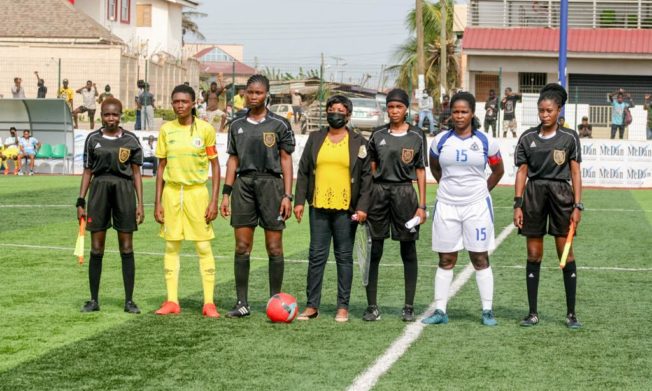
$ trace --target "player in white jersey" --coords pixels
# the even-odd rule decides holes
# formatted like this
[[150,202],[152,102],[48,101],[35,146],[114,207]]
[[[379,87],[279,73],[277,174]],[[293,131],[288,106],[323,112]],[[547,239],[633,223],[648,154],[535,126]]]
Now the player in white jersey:
[[[497,325],[492,309],[493,293],[493,274],[489,263],[488,252],[494,245],[493,209],[490,193],[505,172],[497,141],[479,130],[479,121],[474,116],[476,105],[475,97],[467,92],[461,92],[454,95],[450,102],[452,129],[439,134],[432,143],[430,151],[430,169],[439,185],[433,221],[432,240],[432,249],[439,253],[439,263],[435,278],[435,312],[421,322],[428,324],[444,324],[448,322],[446,310],[449,289],[453,279],[453,269],[457,261],[458,251],[467,249],[476,272],[476,277],[482,305],[482,324],[489,326]],[[492,173],[487,177],[484,170],[488,164]]]

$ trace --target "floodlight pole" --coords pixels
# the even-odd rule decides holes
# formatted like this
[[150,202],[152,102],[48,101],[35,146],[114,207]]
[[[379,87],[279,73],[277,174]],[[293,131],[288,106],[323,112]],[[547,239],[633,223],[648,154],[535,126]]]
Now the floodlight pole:
[[[567,75],[567,47],[568,25],[568,0],[561,0],[560,5],[560,16],[559,49],[558,72],[558,80],[560,85],[568,90]],[[561,115],[565,114],[562,107],[562,111]]]

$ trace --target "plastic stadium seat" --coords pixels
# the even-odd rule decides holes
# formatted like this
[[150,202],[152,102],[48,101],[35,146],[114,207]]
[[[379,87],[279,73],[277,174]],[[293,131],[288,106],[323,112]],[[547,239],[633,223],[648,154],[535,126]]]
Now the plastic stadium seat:
[[48,159],[52,158],[52,146],[49,144],[42,144],[36,155],[37,160],[38,159]]
[[65,159],[67,156],[67,146],[64,144],[57,144],[53,146],[52,151],[51,158],[56,159]]

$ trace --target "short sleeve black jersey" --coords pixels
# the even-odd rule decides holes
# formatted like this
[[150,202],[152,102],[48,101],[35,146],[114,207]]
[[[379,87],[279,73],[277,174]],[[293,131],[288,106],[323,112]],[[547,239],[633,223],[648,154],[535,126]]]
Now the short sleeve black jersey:
[[515,165],[520,166],[527,163],[528,169],[528,178],[533,179],[543,179],[562,180],[567,181],[571,179],[570,166],[570,161],[573,160],[579,163],[581,162],[581,150],[579,137],[575,131],[565,128],[559,128],[553,137],[546,139],[539,137],[540,127],[537,127],[526,130],[520,137],[516,147],[515,156]]
[[120,137],[111,137],[103,135],[103,128],[92,132],[86,138],[83,157],[84,168],[91,169],[92,175],[97,176],[108,174],[129,179],[133,177],[132,164],[141,166],[143,161],[143,155],[142,148],[138,139],[134,133],[122,129]]
[[517,102],[521,101],[521,97],[518,95],[511,95],[504,98],[505,102],[502,107],[503,111],[503,120],[513,120],[515,117],[515,111]]
[[416,180],[416,169],[426,167],[425,157],[427,156],[424,151],[426,144],[420,129],[410,126],[407,132],[398,135],[390,132],[389,125],[385,125],[374,132],[370,138],[368,147],[371,161],[376,163],[376,170],[374,174],[374,181],[398,183],[412,181]]
[[237,156],[239,161],[237,173],[242,174],[249,172],[264,172],[282,175],[280,160],[280,149],[290,154],[294,151],[296,142],[291,126],[286,119],[268,111],[263,121],[257,122],[248,119],[246,115],[235,119],[230,125],[227,149],[228,154]]

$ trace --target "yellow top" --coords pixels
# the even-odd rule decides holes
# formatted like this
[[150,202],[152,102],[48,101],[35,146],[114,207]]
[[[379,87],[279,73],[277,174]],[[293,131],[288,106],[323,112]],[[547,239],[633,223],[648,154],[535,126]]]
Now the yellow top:
[[351,198],[349,144],[349,136],[347,132],[346,137],[336,144],[327,137],[321,147],[317,157],[315,175],[314,207],[319,208],[339,210],[348,210]]
[[203,184],[208,180],[209,160],[217,157],[215,129],[208,122],[195,118],[194,125],[182,125],[176,120],[165,123],[160,128],[155,157],[167,159],[163,177],[165,182],[181,185],[190,185]]
[[238,94],[236,94],[233,99],[233,106],[236,112],[241,110],[245,108],[245,96],[241,96]]
[[61,87],[58,92],[58,96],[65,99],[66,101],[71,102],[72,102],[74,97],[75,91],[71,88],[70,87],[66,88]]

